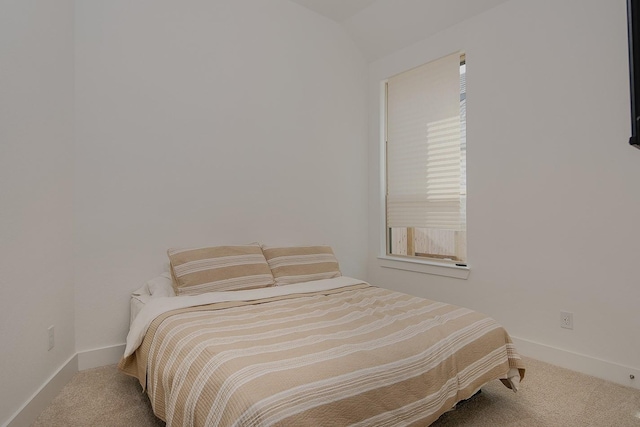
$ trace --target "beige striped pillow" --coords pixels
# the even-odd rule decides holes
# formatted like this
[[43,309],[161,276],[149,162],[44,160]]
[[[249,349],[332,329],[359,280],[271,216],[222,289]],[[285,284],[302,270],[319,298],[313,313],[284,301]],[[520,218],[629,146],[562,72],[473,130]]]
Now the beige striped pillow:
[[276,285],[284,285],[315,280],[334,278],[341,276],[338,262],[330,246],[306,246],[304,247],[263,247],[263,251],[274,277]]
[[176,295],[195,295],[209,292],[242,290],[266,287],[274,285],[274,278],[259,245],[245,245],[241,246],[225,246],[185,249],[171,249],[167,251],[170,261]]

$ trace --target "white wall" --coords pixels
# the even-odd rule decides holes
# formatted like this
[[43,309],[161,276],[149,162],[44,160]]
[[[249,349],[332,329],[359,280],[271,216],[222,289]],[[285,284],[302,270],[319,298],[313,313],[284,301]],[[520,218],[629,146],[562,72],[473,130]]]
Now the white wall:
[[[164,268],[168,246],[251,242],[282,243],[325,243],[333,245],[347,275],[365,276],[365,247],[369,247],[368,279],[377,284],[478,309],[496,317],[521,341],[573,354],[638,371],[640,344],[634,339],[639,322],[640,290],[634,263],[640,256],[638,188],[640,152],[625,145],[629,130],[625,11],[624,0],[512,1],[369,65],[369,91],[363,58],[339,26],[285,0],[158,1],[84,0],[75,5],[70,1],[4,0],[0,5],[0,286],[0,423],[12,415],[74,352],[123,343],[128,320],[128,293]],[[378,84],[381,79],[461,48],[468,53],[468,204],[470,277],[467,281],[380,268],[377,258],[381,218],[379,210]],[[560,309],[575,312],[575,329],[569,332],[558,327]],[[47,352],[46,327],[56,325],[56,348]],[[365,137],[368,110],[370,138]]]
[[[640,321],[640,282],[637,263],[640,258],[640,151],[627,145],[630,131],[625,1],[577,0],[511,0],[478,16],[371,64],[369,83],[370,107],[370,245],[368,278],[371,282],[422,296],[474,308],[498,318],[532,355],[632,385],[627,374],[640,370],[640,342],[637,338]],[[380,267],[378,243],[383,220],[379,207],[379,82],[387,77],[458,50],[464,50],[467,56],[468,222],[468,256],[471,272],[468,281]],[[560,310],[574,312],[574,331],[559,328]],[[583,367],[575,364],[578,360],[587,361]]]
[[[0,336],[0,425],[8,420],[30,396],[74,354],[74,306],[72,221],[73,133],[73,1],[8,0],[0,2]],[[55,347],[49,352],[47,328],[55,324]]]
[[365,276],[367,228],[366,63],[340,25],[286,0],[155,1],[85,0],[76,3],[76,154],[75,158],[76,222],[76,343],[78,351],[123,343],[128,326],[128,294],[167,266],[166,249],[173,246],[232,244],[253,242],[302,244],[321,243],[333,245],[345,275]]

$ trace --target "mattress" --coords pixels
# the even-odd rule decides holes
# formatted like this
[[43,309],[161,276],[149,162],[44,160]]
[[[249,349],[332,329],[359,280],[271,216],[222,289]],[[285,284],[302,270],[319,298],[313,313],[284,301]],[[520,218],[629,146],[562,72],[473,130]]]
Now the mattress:
[[373,425],[428,425],[461,400],[469,398],[485,383],[500,378],[507,387],[516,389],[526,370],[506,330],[493,319],[470,309],[420,298],[376,287],[356,279],[341,277],[333,279],[248,291],[220,292],[189,297],[162,298],[148,301],[132,324],[120,369],[137,378],[149,396],[155,414],[170,426]]

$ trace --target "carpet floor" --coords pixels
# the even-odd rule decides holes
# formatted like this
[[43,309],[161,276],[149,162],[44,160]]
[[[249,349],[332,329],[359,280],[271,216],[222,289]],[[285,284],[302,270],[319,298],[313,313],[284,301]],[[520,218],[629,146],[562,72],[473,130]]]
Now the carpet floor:
[[[538,427],[627,427],[640,427],[640,390],[626,387],[561,368],[526,357],[527,374],[518,393],[514,393],[496,380],[482,388],[482,392],[442,416],[431,426],[438,427],[452,426],[495,427],[499,426]],[[114,365],[78,372],[34,423],[32,427],[141,426],[163,426],[166,424],[155,417],[146,394],[142,393],[137,380],[121,373]]]

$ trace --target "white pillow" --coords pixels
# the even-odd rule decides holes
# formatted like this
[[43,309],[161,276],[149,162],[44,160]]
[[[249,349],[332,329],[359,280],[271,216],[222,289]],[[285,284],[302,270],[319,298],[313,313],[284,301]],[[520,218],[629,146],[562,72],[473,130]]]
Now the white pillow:
[[138,289],[133,292],[132,292],[131,296],[133,297],[146,296],[151,296],[147,283],[146,283]]
[[152,298],[161,297],[173,297],[176,295],[172,285],[172,280],[170,272],[164,272],[159,276],[146,282],[145,284],[147,287]]

